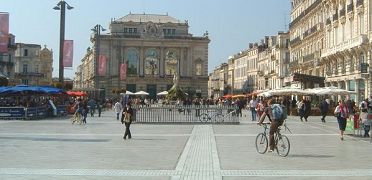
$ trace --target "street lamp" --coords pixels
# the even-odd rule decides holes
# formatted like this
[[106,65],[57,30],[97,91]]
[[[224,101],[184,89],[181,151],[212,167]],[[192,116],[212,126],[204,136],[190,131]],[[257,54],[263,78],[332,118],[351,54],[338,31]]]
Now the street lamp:
[[98,24],[94,26],[95,27],[91,29],[95,34],[95,56],[94,67],[95,87],[98,88],[99,88],[98,84],[98,66],[100,46],[100,35],[101,31],[106,31],[106,29],[99,24]]
[[73,9],[73,7],[63,0],[62,0],[52,9],[56,10],[60,10],[60,41],[59,60],[59,81],[63,86],[64,80],[64,73],[63,58],[63,54],[65,35],[65,16],[66,6],[67,4],[67,9],[69,10]]

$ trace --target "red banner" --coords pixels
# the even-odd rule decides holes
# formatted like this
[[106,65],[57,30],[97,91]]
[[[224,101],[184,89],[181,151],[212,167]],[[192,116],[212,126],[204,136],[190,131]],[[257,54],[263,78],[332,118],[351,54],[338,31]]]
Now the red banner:
[[63,52],[63,66],[66,67],[72,67],[73,61],[73,40],[66,40],[64,41]]
[[121,64],[120,69],[120,78],[121,80],[125,80],[126,78],[127,65],[124,63],[125,64]]
[[98,75],[101,76],[105,76],[106,72],[106,66],[107,60],[106,56],[102,55],[99,55],[98,68]]
[[7,53],[8,51],[9,29],[9,14],[7,13],[0,13],[0,53]]

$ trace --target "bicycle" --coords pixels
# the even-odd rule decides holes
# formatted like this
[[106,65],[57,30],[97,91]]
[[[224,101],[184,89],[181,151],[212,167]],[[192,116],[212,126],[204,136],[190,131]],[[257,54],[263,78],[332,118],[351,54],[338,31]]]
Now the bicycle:
[[212,113],[214,112],[209,112],[203,113],[199,116],[199,120],[204,123],[205,123],[209,121],[214,122],[221,123],[224,121],[224,116],[221,111],[215,111],[217,112]]
[[[281,128],[279,125],[277,132],[275,132],[274,137],[274,146],[279,156],[285,157],[289,154],[290,148],[290,142],[287,136],[284,135],[280,133]],[[255,146],[256,144],[256,149],[258,153],[263,154],[267,151],[268,147],[268,132],[269,127],[268,127],[270,123],[268,122],[266,123],[262,123],[264,130],[261,134],[260,132],[256,137]],[[284,125],[283,125],[291,134],[291,132],[284,122]]]

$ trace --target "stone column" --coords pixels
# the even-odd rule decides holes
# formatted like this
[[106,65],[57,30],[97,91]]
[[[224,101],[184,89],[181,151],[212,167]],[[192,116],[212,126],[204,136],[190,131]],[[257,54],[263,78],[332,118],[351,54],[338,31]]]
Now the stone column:
[[187,76],[193,77],[193,62],[194,64],[193,59],[193,49],[191,45],[187,50],[188,52],[187,65],[188,63],[187,68]]
[[185,75],[184,70],[185,72],[185,68],[182,68],[185,66],[185,62],[183,48],[181,48],[183,47],[179,48],[180,54],[179,62],[177,68],[180,76],[184,76]]

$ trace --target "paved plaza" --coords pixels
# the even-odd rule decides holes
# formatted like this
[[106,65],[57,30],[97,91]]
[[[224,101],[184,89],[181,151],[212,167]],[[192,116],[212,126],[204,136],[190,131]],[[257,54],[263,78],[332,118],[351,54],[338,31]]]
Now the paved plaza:
[[254,139],[263,129],[250,120],[250,114],[245,111],[239,125],[181,124],[132,124],[131,129],[133,138],[129,140],[122,140],[124,126],[116,120],[114,112],[106,111],[99,117],[88,117],[86,125],[72,125],[68,118],[59,118],[31,121],[0,121],[0,179],[90,179],[104,180],[109,179],[182,180],[223,180],[262,179],[325,179],[329,180],[344,179],[372,179],[372,145],[369,139],[353,136],[346,136],[344,141],[340,141],[338,127],[334,117],[327,117],[327,123],[320,123],[320,117],[311,117],[308,122],[300,122],[298,117],[290,116],[287,123],[292,133],[282,131],[288,136],[291,143],[291,149],[288,157],[280,157],[275,153],[257,154],[255,147]]

